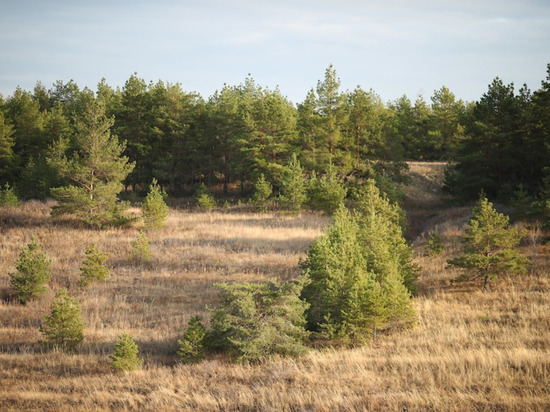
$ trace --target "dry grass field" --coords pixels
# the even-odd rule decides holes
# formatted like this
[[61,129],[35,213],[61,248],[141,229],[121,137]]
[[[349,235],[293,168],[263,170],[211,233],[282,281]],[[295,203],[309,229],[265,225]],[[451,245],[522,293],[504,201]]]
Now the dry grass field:
[[[150,266],[129,263],[130,242],[135,239],[139,226],[93,232],[69,220],[53,222],[48,215],[51,204],[28,202],[15,209],[0,209],[0,411],[142,410],[147,411],[372,411],[550,411],[550,246],[542,244],[543,234],[532,228],[523,250],[535,261],[528,276],[504,278],[492,284],[488,293],[481,293],[481,284],[453,283],[457,273],[445,269],[445,260],[460,250],[460,236],[469,215],[469,208],[432,208],[418,226],[414,248],[417,263],[422,266],[419,297],[413,298],[418,315],[418,327],[402,333],[382,336],[368,346],[349,349],[312,350],[302,358],[274,360],[262,365],[236,365],[219,356],[195,365],[181,365],[176,358],[177,343],[191,316],[199,313],[207,323],[210,317],[205,305],[215,306],[218,291],[212,284],[222,281],[260,281],[291,278],[299,274],[298,261],[330,220],[318,214],[286,215],[273,212],[262,214],[225,209],[212,212],[172,209],[164,229],[148,233],[154,258]],[[81,302],[86,325],[84,343],[75,354],[44,350],[37,342],[41,337],[38,329],[57,289],[64,287]],[[8,273],[14,271],[14,261],[33,235],[38,239],[53,262],[54,277],[47,296],[22,306],[11,299]],[[111,277],[107,283],[78,287],[80,265],[87,245],[92,242],[110,254]],[[142,370],[126,374],[111,373],[109,356],[120,333],[133,334],[145,362]],[[437,229],[446,247],[443,256],[424,257],[425,232]],[[423,165],[411,166],[412,172],[427,175]]]

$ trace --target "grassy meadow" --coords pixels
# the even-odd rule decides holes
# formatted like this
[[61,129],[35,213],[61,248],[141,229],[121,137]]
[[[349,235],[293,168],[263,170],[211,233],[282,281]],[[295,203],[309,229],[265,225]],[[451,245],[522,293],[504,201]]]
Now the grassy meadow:
[[[216,306],[217,294],[216,282],[288,280],[300,274],[298,264],[330,219],[320,214],[304,213],[295,217],[275,212],[259,214],[229,207],[210,212],[173,208],[163,229],[148,233],[153,259],[149,265],[130,263],[130,243],[136,238],[140,225],[124,229],[90,230],[69,219],[53,221],[49,216],[51,203],[27,202],[14,209],[0,209],[0,411],[142,410],[147,411],[242,411],[246,410],[273,411],[541,411],[550,410],[550,245],[544,245],[545,235],[538,226],[531,227],[522,249],[534,262],[527,276],[504,278],[492,283],[488,292],[482,293],[480,283],[454,283],[458,272],[445,269],[446,260],[460,251],[460,239],[471,209],[444,206],[439,200],[437,176],[442,167],[412,164],[413,183],[405,188],[409,202],[415,260],[422,268],[415,305],[419,324],[413,329],[398,334],[382,335],[369,345],[357,348],[312,350],[298,359],[277,359],[261,365],[234,364],[219,356],[195,365],[181,365],[176,357],[177,343],[191,316],[199,314],[208,323],[208,306]],[[85,341],[74,354],[45,350],[37,342],[41,338],[39,327],[58,289],[64,287],[82,303]],[[15,271],[14,262],[34,235],[52,261],[54,276],[47,296],[23,306],[12,299],[8,273]],[[145,364],[141,370],[125,374],[111,372],[108,358],[120,334],[126,332],[134,336]],[[111,279],[83,288],[79,286],[79,269],[90,242],[110,254]],[[425,256],[425,237],[429,230],[437,230],[446,249],[441,256]]]

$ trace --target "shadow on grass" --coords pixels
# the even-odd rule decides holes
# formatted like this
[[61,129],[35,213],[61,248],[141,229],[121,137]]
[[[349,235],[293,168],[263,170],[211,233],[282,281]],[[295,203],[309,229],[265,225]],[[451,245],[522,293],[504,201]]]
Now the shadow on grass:
[[256,254],[274,254],[287,253],[292,254],[306,252],[309,246],[314,239],[309,237],[299,237],[284,239],[272,239],[248,237],[230,237],[219,239],[220,238],[212,239],[204,238],[193,240],[187,240],[176,238],[167,238],[160,241],[151,242],[151,245],[161,250],[164,248],[183,247],[187,247],[191,248],[198,247],[211,247],[223,249],[224,253],[235,253],[252,252]]
[[[27,358],[12,357],[5,366],[14,368],[19,367],[16,363],[25,363],[19,366],[29,372],[46,372],[54,376],[66,375],[77,376],[86,376],[103,373],[110,370],[110,357],[119,339],[102,342],[84,342],[72,350],[66,350],[36,341],[19,341],[6,344],[0,344],[0,353],[25,356],[45,356],[44,362],[34,362]],[[139,349],[139,357],[144,360],[144,367],[149,364],[163,366],[174,366],[180,362],[177,354],[178,348],[177,339],[162,341],[145,341],[137,339],[135,341]],[[70,360],[51,362],[45,358],[54,356],[71,357],[93,356],[95,359],[99,358],[99,368],[88,368],[90,360],[75,362]]]
[[[255,227],[270,229],[320,229],[327,225],[330,221],[330,217],[324,216],[320,214],[315,215],[311,214],[289,215],[280,214],[272,216],[266,216],[259,214],[258,214],[252,216],[263,216],[260,218],[250,217],[246,217],[235,219],[213,218],[208,222],[215,224],[231,224],[236,226]],[[316,219],[312,220],[312,216],[316,216]]]
[[469,294],[480,291],[483,285],[482,281],[476,281],[472,280],[462,281],[456,280],[458,276],[441,279],[439,281],[429,280],[424,282],[420,281],[418,283],[418,289],[417,296],[422,297],[430,297],[439,294]]
[[0,214],[0,232],[4,230],[22,228],[30,228],[34,229],[39,228],[62,228],[77,229],[81,230],[86,229],[90,230],[90,227],[77,219],[68,217],[58,218],[51,217],[49,214],[38,214],[25,210],[13,209],[9,210],[3,209],[4,214]]

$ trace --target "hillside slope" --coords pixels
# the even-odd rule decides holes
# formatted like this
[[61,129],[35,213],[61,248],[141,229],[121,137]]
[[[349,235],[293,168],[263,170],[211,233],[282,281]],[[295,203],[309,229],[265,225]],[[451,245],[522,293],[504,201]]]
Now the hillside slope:
[[[458,271],[446,269],[446,260],[460,252],[460,240],[471,209],[448,207],[438,199],[444,167],[438,164],[411,164],[412,184],[405,188],[408,195],[407,206],[418,234],[413,243],[415,260],[421,267],[418,296],[412,299],[419,318],[415,329],[379,336],[376,341],[362,347],[312,351],[299,359],[278,359],[264,364],[238,365],[216,356],[194,366],[178,363],[177,344],[191,316],[199,314],[207,324],[210,316],[206,306],[216,306],[216,282],[284,280],[296,277],[309,245],[330,221],[317,213],[292,216],[275,213],[255,214],[223,209],[208,213],[172,208],[165,228],[148,233],[154,258],[150,265],[137,265],[129,261],[129,248],[140,227],[95,231],[77,226],[70,221],[54,222],[49,215],[51,204],[28,202],[13,210],[0,209],[9,224],[0,227],[0,410],[11,411],[285,411],[550,411],[550,316],[550,275],[549,266],[550,246],[541,245],[536,228],[532,228],[523,250],[535,262],[527,276],[507,277],[492,283],[489,292],[481,293],[481,283],[454,283]],[[56,290],[62,287],[81,302],[86,325],[84,343],[75,354],[46,350],[37,343],[41,336],[38,329]],[[36,236],[53,262],[54,277],[46,297],[23,306],[11,299],[8,273],[14,270],[13,263],[31,236]],[[108,282],[79,288],[79,269],[89,242],[110,253],[113,272]],[[109,356],[120,333],[133,334],[145,361],[143,370],[118,375],[109,369]],[[435,229],[443,240],[444,252],[437,256],[425,256],[425,232]]]

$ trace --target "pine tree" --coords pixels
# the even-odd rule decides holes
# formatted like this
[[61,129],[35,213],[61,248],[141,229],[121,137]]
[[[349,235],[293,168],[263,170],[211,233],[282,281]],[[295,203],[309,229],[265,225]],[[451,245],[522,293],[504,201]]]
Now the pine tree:
[[15,207],[19,206],[19,200],[13,188],[8,184],[10,183],[6,183],[3,190],[0,185],[0,206]]
[[150,250],[150,247],[148,239],[145,233],[140,230],[135,241],[131,242],[131,247],[130,258],[133,262],[140,263],[149,263],[152,257]]
[[328,169],[330,164],[346,165],[350,161],[349,154],[339,148],[341,147],[342,133],[346,121],[345,100],[345,95],[339,91],[341,82],[337,75],[335,70],[331,64],[327,67],[323,81],[318,81],[316,91],[317,91],[316,110],[319,116],[318,120],[316,156],[317,158],[317,166],[324,170]]
[[320,338],[359,342],[370,336],[372,331],[380,320],[378,314],[382,312],[381,288],[374,273],[367,270],[367,265],[359,238],[360,229],[356,220],[343,205],[335,212],[332,225],[327,228],[322,236],[315,240],[310,247],[307,258],[302,264],[302,269],[309,280],[302,293],[302,297],[310,306],[307,312],[308,329],[317,333]]
[[86,286],[95,281],[103,282],[107,279],[110,271],[106,263],[108,259],[108,254],[101,252],[95,244],[91,244],[85,251],[86,257],[80,269],[81,273],[80,286]]
[[202,183],[196,191],[194,195],[195,201],[198,207],[202,209],[209,210],[213,209],[216,204],[215,200],[213,196],[204,183]]
[[18,300],[24,304],[28,301],[44,294],[48,288],[47,283],[52,279],[51,262],[42,251],[40,246],[33,237],[27,247],[20,252],[19,259],[15,262],[17,273],[10,273],[11,280],[10,281],[11,287],[15,290]]
[[179,349],[177,354],[183,363],[193,363],[202,359],[205,354],[205,345],[206,329],[202,323],[199,316],[193,316],[188,323],[187,328],[183,335],[182,340],[178,340],[178,347]]
[[242,159],[241,181],[245,179],[250,179],[259,173],[263,173],[268,181],[278,181],[284,163],[297,137],[296,132],[296,110],[292,103],[282,95],[278,88],[274,91],[258,86],[252,78],[247,78],[244,84],[239,86],[240,98],[240,110],[245,120],[248,130],[243,133],[237,142]]
[[253,197],[253,202],[260,211],[265,212],[267,209],[268,200],[272,193],[272,187],[271,183],[266,180],[263,173],[262,173],[258,179],[255,185],[255,189]]
[[444,249],[440,235],[435,231],[430,231],[426,239],[426,248],[425,255],[430,256],[435,256],[443,253]]
[[483,278],[483,291],[487,290],[489,280],[493,280],[504,274],[522,274],[526,272],[526,267],[530,262],[526,257],[522,256],[517,248],[522,238],[526,235],[526,231],[516,227],[509,227],[509,217],[497,212],[487,198],[481,196],[475,207],[463,240],[464,252],[461,256],[448,260],[448,265],[466,269],[466,275],[460,277],[461,280]]
[[15,143],[13,137],[13,126],[6,121],[5,122],[4,114],[2,110],[0,110],[0,179],[6,175],[15,159],[15,155],[13,149]]
[[164,200],[164,195],[165,195],[158,184],[157,180],[154,178],[149,188],[149,191],[143,204],[142,207],[143,218],[145,223],[145,227],[149,229],[158,229],[162,227],[168,215],[168,207]]
[[113,353],[110,357],[111,361],[110,365],[113,370],[120,371],[132,371],[140,368],[143,362],[143,360],[138,357],[139,349],[132,335],[124,333],[119,336],[119,340],[115,346]]
[[303,175],[303,170],[295,153],[294,152],[288,164],[283,171],[280,184],[281,190],[280,200],[283,205],[294,212],[299,212],[301,209],[307,198],[306,192],[305,181]]
[[75,349],[83,340],[83,332],[85,325],[81,318],[81,305],[77,300],[68,296],[66,289],[61,289],[56,295],[55,300],[52,302],[50,315],[46,315],[40,330],[46,340],[41,342],[48,345],[71,351]]
[[416,284],[419,268],[412,261],[412,251],[403,236],[404,214],[397,204],[390,202],[386,196],[382,196],[373,179],[369,179],[356,195],[356,211],[358,222],[361,228],[359,237],[362,244],[364,254],[369,270],[373,271],[382,280],[395,269],[400,275],[403,283],[411,294],[416,293]]
[[378,328],[386,330],[399,330],[408,328],[412,326],[416,323],[417,316],[413,306],[410,293],[404,284],[401,276],[397,270],[395,270],[387,275],[382,282],[382,286],[383,307]]
[[[406,266],[404,262],[410,264],[403,251],[398,250],[405,243],[390,216],[396,219],[399,215],[389,212],[397,212],[382,197],[363,198],[363,209],[360,208],[354,217],[342,204],[335,214],[332,225],[327,228],[322,236],[312,243],[308,252],[308,257],[302,264],[302,269],[309,280],[301,295],[310,305],[307,312],[308,328],[316,333],[317,337],[347,343],[360,343],[376,335],[377,330],[400,329],[414,325],[416,317],[409,291],[405,284]],[[370,187],[370,195],[379,195]],[[386,214],[381,210],[381,206],[387,207]],[[369,217],[364,215],[370,211]]]
[[299,356],[306,352],[304,343],[308,335],[304,328],[305,324],[304,312],[308,305],[299,298],[303,285],[303,279],[295,281],[282,284],[245,283],[221,284],[217,286],[221,288],[219,307],[213,311],[211,322],[212,330],[209,339],[212,345],[226,351],[238,361],[253,362],[260,362],[277,355]]
[[[524,122],[526,108],[533,106],[520,95],[516,95],[513,83],[505,85],[501,79],[495,78],[484,95],[474,105],[466,130],[468,139],[463,140],[457,151],[456,162],[449,170],[446,177],[446,186],[448,190],[467,199],[475,199],[478,193],[482,190],[490,196],[509,197],[520,182],[527,188],[531,179],[526,176],[533,167],[532,163],[537,163],[533,157],[532,152],[544,152],[544,146],[533,147],[528,139],[527,126]],[[543,158],[541,164],[547,164],[547,158]],[[525,163],[528,159],[533,161]]]
[[110,130],[114,120],[105,117],[105,104],[100,100],[94,100],[89,103],[83,116],[77,120],[76,127],[78,132],[76,149],[68,159],[67,155],[70,147],[68,139],[60,138],[53,146],[48,159],[49,164],[64,178],[71,182],[71,185],[56,188],[51,191],[58,204],[52,208],[52,215],[57,216],[65,214],[75,215],[93,227],[102,227],[108,225],[124,223],[123,206],[116,200],[123,187],[122,182],[134,168],[134,163],[128,163],[128,158],[122,155],[125,148],[125,143],[120,144],[116,136],[111,135]]
[[347,194],[347,190],[344,186],[342,181],[338,178],[331,167],[326,175],[318,178],[313,174],[309,181],[308,190],[310,202],[311,206],[316,209],[325,211],[327,214],[332,215],[344,201]]

